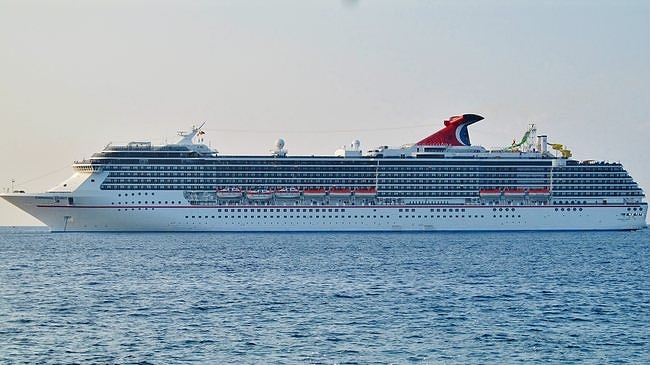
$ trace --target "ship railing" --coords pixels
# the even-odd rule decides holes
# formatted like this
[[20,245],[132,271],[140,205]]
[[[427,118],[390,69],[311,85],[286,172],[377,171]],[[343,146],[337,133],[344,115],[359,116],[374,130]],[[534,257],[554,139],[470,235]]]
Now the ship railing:
[[73,166],[73,170],[79,172],[99,172],[103,170],[102,166],[98,165],[93,165],[89,163],[78,163],[76,162]]

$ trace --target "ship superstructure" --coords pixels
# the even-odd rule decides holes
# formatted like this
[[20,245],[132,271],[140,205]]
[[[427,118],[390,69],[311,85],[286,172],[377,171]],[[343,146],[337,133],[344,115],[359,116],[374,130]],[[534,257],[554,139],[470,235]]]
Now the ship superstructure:
[[358,141],[330,156],[290,156],[281,138],[268,156],[223,156],[200,142],[201,126],[182,134],[176,143],[156,146],[148,142],[132,142],[125,145],[109,145],[89,159],[74,163],[74,176],[47,192],[36,194],[4,194],[4,198],[47,224],[53,231],[424,231],[561,230],[630,230],[644,228],[647,208],[643,192],[619,163],[572,160],[570,151],[560,144],[549,143],[545,135],[536,136],[536,127],[532,124],[521,140],[505,148],[490,150],[470,144],[468,126],[483,119],[479,115],[467,114],[450,118],[443,129],[416,143],[395,147],[383,146],[363,152]]

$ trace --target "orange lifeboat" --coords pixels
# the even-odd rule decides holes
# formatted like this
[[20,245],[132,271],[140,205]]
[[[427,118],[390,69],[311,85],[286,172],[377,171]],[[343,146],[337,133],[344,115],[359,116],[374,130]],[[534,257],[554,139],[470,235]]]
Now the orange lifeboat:
[[273,192],[269,190],[248,190],[246,193],[246,197],[251,200],[269,200],[273,196]]
[[337,198],[342,198],[351,196],[352,192],[352,190],[347,188],[330,188],[329,193],[330,197]]
[[499,198],[502,194],[501,190],[497,189],[481,189],[479,192],[479,196],[483,198]]
[[326,190],[323,188],[317,188],[315,189],[304,189],[303,192],[303,196],[307,198],[323,198],[326,194]]
[[297,198],[300,196],[300,192],[298,189],[294,188],[288,188],[290,189],[285,188],[281,188],[281,189],[276,190],[275,194],[276,198],[287,199]]

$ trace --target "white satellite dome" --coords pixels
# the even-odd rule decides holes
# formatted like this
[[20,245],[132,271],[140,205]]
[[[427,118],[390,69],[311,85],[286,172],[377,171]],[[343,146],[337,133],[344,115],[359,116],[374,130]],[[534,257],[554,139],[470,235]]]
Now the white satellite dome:
[[360,148],[361,144],[360,140],[356,139],[354,139],[351,144],[353,150],[358,151]]

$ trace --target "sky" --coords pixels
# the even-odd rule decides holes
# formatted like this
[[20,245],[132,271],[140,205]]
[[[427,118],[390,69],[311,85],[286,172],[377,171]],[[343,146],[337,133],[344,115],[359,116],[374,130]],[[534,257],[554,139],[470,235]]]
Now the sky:
[[[106,144],[148,140],[156,143],[173,142],[177,131],[205,122],[206,142],[223,154],[267,154],[277,138],[284,138],[289,154],[328,154],[358,138],[364,149],[415,142],[438,130],[449,116],[470,113],[482,115],[486,119],[470,127],[471,143],[488,147],[507,146],[532,123],[554,143],[564,143],[576,158],[621,162],[646,192],[650,187],[650,174],[646,154],[650,125],[650,1],[522,1],[518,0],[468,1],[363,0],[299,1],[128,0],[60,1],[0,0],[0,124],[4,136],[0,151],[0,189],[11,187],[37,193],[51,188],[72,174],[71,164],[101,150]],[[0,204],[0,225],[39,225],[38,221],[2,200]]]

